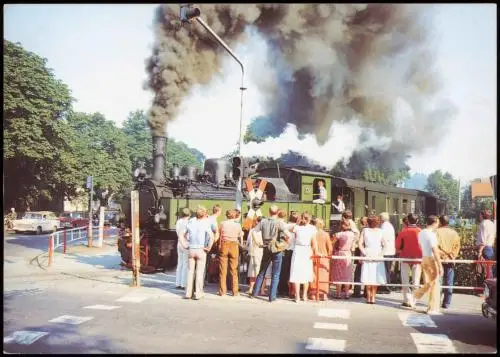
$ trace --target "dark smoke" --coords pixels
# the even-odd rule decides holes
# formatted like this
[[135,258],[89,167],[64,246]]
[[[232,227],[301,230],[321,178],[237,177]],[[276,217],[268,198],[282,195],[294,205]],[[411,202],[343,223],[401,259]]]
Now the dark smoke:
[[[231,46],[246,39],[244,29],[251,25],[265,38],[269,46],[268,65],[273,71],[274,77],[261,76],[255,79],[267,100],[268,120],[255,124],[262,135],[276,136],[283,132],[287,124],[294,124],[300,134],[314,134],[319,144],[326,143],[333,121],[357,120],[362,127],[373,128],[380,137],[394,138],[387,153],[401,151],[401,155],[415,150],[430,147],[440,139],[440,132],[450,116],[448,107],[433,102],[441,87],[436,70],[430,42],[432,8],[428,5],[400,4],[204,4],[200,6],[202,18]],[[195,84],[208,84],[220,68],[223,50],[202,27],[195,23],[184,27],[180,26],[178,5],[169,4],[159,6],[155,21],[155,47],[147,65],[149,75],[148,86],[155,94],[149,120],[154,135],[164,135],[168,121],[175,119],[181,101]],[[395,112],[398,100],[403,101],[412,114],[396,133]],[[416,135],[406,140],[398,140],[397,135],[411,132],[416,125],[423,135]]]

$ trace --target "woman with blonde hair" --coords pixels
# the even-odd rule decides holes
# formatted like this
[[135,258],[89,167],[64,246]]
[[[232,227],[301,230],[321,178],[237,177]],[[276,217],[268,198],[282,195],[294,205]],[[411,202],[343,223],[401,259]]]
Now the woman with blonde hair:
[[295,301],[300,302],[300,285],[303,284],[303,300],[307,302],[307,294],[309,283],[313,281],[313,266],[311,256],[313,251],[317,251],[317,246],[315,236],[317,231],[315,227],[310,224],[311,216],[308,212],[303,212],[299,224],[295,226],[292,231],[295,235],[295,244],[292,258],[290,278],[290,282],[295,284]]
[[[320,218],[316,218],[316,223],[315,225],[317,232],[315,237],[317,245],[317,250],[312,253],[317,257],[313,261],[313,272],[314,278],[309,290],[309,299],[316,300],[316,286],[318,280],[319,282],[318,288],[320,300],[325,300],[328,294],[329,289],[330,267],[330,256],[332,253],[332,244],[328,233],[324,231],[324,221]],[[316,276],[317,272],[319,276]]]

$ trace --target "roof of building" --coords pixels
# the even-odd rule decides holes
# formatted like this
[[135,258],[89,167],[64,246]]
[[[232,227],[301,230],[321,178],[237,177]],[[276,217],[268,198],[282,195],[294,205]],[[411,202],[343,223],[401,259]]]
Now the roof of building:
[[490,182],[478,181],[480,182],[472,182],[471,185],[471,190],[472,198],[479,197],[492,197],[493,195],[493,190],[492,186]]

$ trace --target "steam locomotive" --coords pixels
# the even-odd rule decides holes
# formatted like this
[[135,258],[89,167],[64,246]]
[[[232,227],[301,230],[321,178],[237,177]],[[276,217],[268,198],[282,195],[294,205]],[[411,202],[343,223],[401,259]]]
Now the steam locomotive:
[[[249,178],[248,165],[241,173],[243,181],[243,203],[241,209],[244,230],[248,231],[257,215],[266,215],[270,206],[274,204],[283,209],[289,214],[293,211],[303,212],[307,211],[316,217],[321,217],[325,223],[325,231],[336,232],[341,217],[330,202],[339,194],[343,195],[346,208],[351,209],[356,220],[365,215],[365,205],[378,213],[383,211],[390,212],[393,223],[398,228],[401,216],[410,212],[425,214],[444,214],[445,203],[427,192],[382,185],[367,182],[336,177],[320,172],[314,172],[294,167],[254,169],[255,177]],[[141,266],[146,273],[173,267],[177,260],[177,239],[175,228],[178,213],[182,207],[189,207],[193,212],[198,204],[210,209],[217,203],[221,206],[222,212],[235,207],[236,190],[235,169],[243,167],[241,158],[234,158],[232,168],[230,161],[223,159],[206,159],[202,173],[190,166],[171,168],[168,178],[164,176],[166,138],[155,136],[153,140],[153,173],[149,177],[144,169],[137,169],[134,175],[136,179],[135,190],[139,190],[139,224],[141,231]],[[122,203],[125,225],[131,227],[130,198]],[[325,202],[317,203],[320,180],[329,194]],[[126,261],[131,257],[130,243],[120,246],[121,258]],[[224,215],[220,215],[219,220],[224,219]]]

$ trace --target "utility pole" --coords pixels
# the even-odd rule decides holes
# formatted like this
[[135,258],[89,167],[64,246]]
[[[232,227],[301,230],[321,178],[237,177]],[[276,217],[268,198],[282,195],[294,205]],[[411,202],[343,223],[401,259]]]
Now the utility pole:
[[100,208],[99,221],[99,230],[98,247],[102,248],[103,245],[104,231],[105,211],[105,207],[101,206]]
[[[240,98],[240,128],[238,146],[238,154],[241,158],[241,151],[243,139],[243,123],[242,125],[243,117],[243,93],[246,89],[244,86],[244,66],[242,62],[232,50],[211,28],[204,20],[200,18],[201,13],[199,9],[188,4],[180,4],[180,16],[182,23],[189,23],[193,18],[212,35],[215,39],[236,61],[240,65],[242,76],[240,89],[241,93]],[[241,211],[243,195],[242,192],[242,177],[240,177],[237,184],[236,201],[236,208]]]
[[88,176],[87,181],[87,188],[90,189],[89,214],[88,236],[88,247],[92,247],[93,243],[93,227],[92,218],[93,193],[93,178],[92,176]]
[[132,269],[133,275],[131,287],[140,287],[140,238],[139,215],[139,192],[135,190],[131,192],[131,201],[132,235]]

